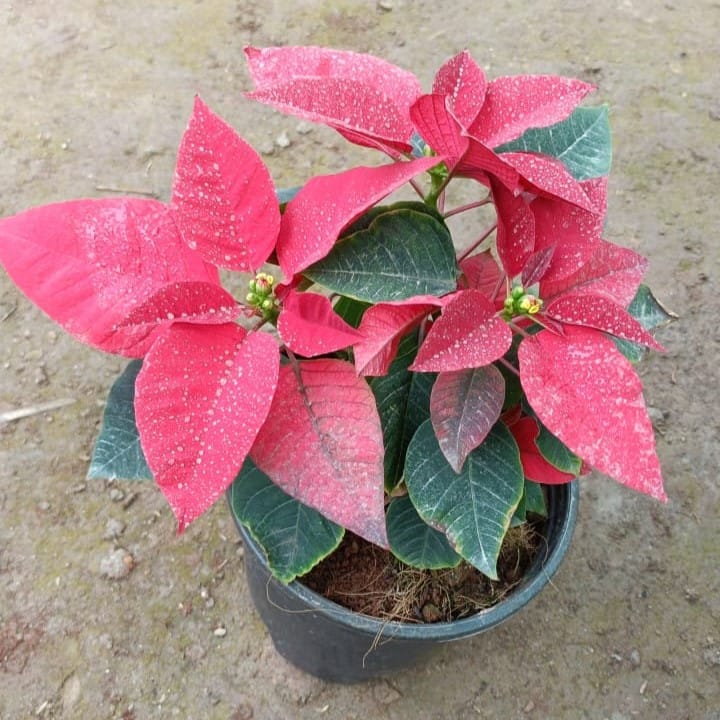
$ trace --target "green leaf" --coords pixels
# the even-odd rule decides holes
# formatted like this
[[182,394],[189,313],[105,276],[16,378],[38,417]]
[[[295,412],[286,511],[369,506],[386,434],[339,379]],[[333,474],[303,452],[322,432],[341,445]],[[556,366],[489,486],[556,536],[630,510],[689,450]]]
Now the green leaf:
[[371,303],[404,299],[417,295],[443,295],[456,289],[457,266],[452,239],[445,225],[427,213],[408,209],[401,209],[381,214],[373,221],[368,229],[359,231],[338,242],[327,256],[306,270],[305,275],[314,281],[337,293]]
[[496,152],[536,152],[549,155],[561,160],[576,180],[583,180],[608,175],[611,167],[612,145],[607,106],[592,108],[579,107],[565,120],[550,127],[529,129],[519,138],[496,148]]
[[536,419],[541,430],[540,431],[535,443],[542,456],[552,465],[559,470],[563,472],[575,475],[579,475],[582,465],[582,460],[576,455],[563,443],[545,428],[540,421]]
[[511,522],[511,527],[516,527],[527,522],[527,517],[528,513],[539,515],[543,517],[547,517],[547,511],[544,492],[541,485],[532,481],[526,479],[524,485],[524,489],[522,498],[516,509]]
[[366,309],[371,306],[369,303],[361,302],[348,297],[340,296],[333,306],[334,311],[344,320],[353,327],[359,327],[363,315]]
[[288,495],[271,481],[267,475],[258,469],[248,457],[231,487],[230,499],[233,513],[245,525],[264,551],[271,571],[281,582],[288,583],[306,572],[337,548],[344,534],[344,529]]
[[461,560],[460,556],[453,550],[444,534],[436,530],[423,521],[415,509],[409,497],[404,496],[393,499],[388,508],[387,515],[388,536],[392,553],[406,564],[422,569],[439,569],[457,566]]
[[547,518],[547,508],[543,486],[530,480],[526,480],[525,485],[524,498],[526,513],[533,513]]
[[647,285],[641,284],[634,298],[627,309],[632,316],[639,321],[644,328],[649,330],[657,328],[667,324],[678,317],[676,314],[669,311],[655,298],[651,290]]
[[141,446],[135,418],[134,402],[135,388],[135,380],[142,364],[139,359],[130,363],[114,383],[109,393],[104,413],[102,427],[94,447],[87,475],[88,479],[152,480],[153,476],[148,466]]
[[[652,330],[665,325],[677,318],[676,314],[668,310],[656,299],[648,286],[641,283],[634,298],[627,309],[628,313],[634,317],[646,330]],[[632,362],[638,362],[644,358],[648,351],[644,346],[619,338],[611,337],[620,352]]]
[[500,421],[495,425],[483,443],[468,456],[460,474],[456,474],[447,462],[439,446],[429,419],[419,427],[407,450],[405,480],[412,501],[421,517],[435,528],[444,532],[456,552],[490,578],[497,579],[496,565],[501,546],[515,510],[522,498],[524,487],[524,477],[517,444],[508,429]]
[[276,192],[276,196],[278,203],[282,209],[297,195],[302,188],[302,186],[294,186],[296,187],[277,189]]
[[384,462],[385,486],[388,491],[392,490],[400,481],[403,475],[407,448],[417,428],[430,417],[429,402],[432,386],[436,377],[436,373],[413,373],[407,369],[417,353],[417,333],[411,333],[401,341],[396,358],[391,365],[387,375],[369,378],[369,384],[375,396],[382,426],[385,451]]
[[430,216],[442,223],[444,222],[443,217],[436,209],[420,201],[400,201],[390,205],[380,205],[372,207],[346,228],[341,237],[347,237],[360,231],[367,230],[378,217],[389,212],[401,210],[413,210]]

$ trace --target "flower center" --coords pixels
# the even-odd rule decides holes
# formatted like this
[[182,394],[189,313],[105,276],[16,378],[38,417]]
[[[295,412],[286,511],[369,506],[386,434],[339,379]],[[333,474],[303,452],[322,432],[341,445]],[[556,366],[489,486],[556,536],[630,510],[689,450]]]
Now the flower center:
[[512,288],[509,294],[505,300],[503,314],[507,320],[520,315],[535,315],[540,311],[543,305],[543,301],[535,295],[527,292],[523,286],[518,285]]
[[250,306],[256,308],[265,320],[272,320],[276,318],[278,311],[278,301],[274,293],[274,277],[269,274],[261,272],[256,275],[254,279],[249,282],[249,291],[246,296],[246,300]]

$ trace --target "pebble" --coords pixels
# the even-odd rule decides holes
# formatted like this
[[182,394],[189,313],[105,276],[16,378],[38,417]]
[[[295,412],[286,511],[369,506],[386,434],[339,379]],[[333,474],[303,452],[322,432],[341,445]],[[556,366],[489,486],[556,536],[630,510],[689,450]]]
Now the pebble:
[[720,667],[720,649],[714,648],[705,651],[703,655],[704,660],[707,665],[712,666]]
[[126,529],[126,525],[121,521],[110,517],[107,522],[105,527],[105,531],[103,535],[103,539],[108,540],[113,540],[121,536]]
[[387,682],[381,682],[374,686],[372,691],[374,699],[379,703],[384,705],[388,705],[395,702],[401,698],[401,693]]
[[378,0],[377,4],[377,8],[382,11],[389,12],[393,10],[393,4],[392,0]]
[[114,487],[110,489],[109,494],[110,499],[114,502],[118,502],[122,501],[125,497],[125,493],[118,488]]
[[633,649],[629,655],[630,664],[635,668],[639,667],[641,663],[641,657],[639,652],[637,649]]
[[222,626],[218,626],[220,627],[215,628],[213,632],[214,636],[219,637],[225,637],[227,633],[227,629]]
[[311,123],[305,121],[301,121],[296,127],[296,131],[301,135],[305,135],[310,133],[314,129]]
[[122,579],[126,577],[131,573],[135,566],[135,561],[132,555],[126,549],[119,548],[112,551],[100,561],[100,574],[110,579],[115,580]]
[[287,133],[288,132],[283,131],[275,140],[276,145],[281,148],[287,148],[291,145],[291,141]]
[[275,148],[271,141],[266,141],[261,143],[258,149],[262,155],[273,155]]
[[662,423],[666,420],[667,414],[666,412],[659,408],[651,406],[648,406],[647,409],[648,415],[650,419],[653,424],[658,424]]

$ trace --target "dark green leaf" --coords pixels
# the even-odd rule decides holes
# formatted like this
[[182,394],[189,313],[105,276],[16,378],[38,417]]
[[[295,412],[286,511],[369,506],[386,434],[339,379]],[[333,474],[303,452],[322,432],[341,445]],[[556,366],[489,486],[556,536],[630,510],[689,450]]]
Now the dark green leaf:
[[525,482],[524,503],[525,502],[526,513],[532,513],[543,517],[547,517],[547,508],[543,486],[527,479]]
[[532,514],[539,515],[543,517],[547,517],[547,511],[544,492],[542,485],[526,479],[524,485],[524,490],[522,498],[516,509],[511,522],[511,527],[516,527],[527,522],[527,515]]
[[271,572],[282,582],[288,583],[306,572],[337,548],[344,534],[344,529],[288,495],[270,481],[267,475],[258,469],[249,457],[231,487],[231,504],[233,513],[247,528],[265,552]]
[[375,396],[382,425],[385,450],[384,466],[386,490],[391,490],[399,483],[403,475],[406,450],[412,437],[420,424],[430,417],[429,404],[430,394],[435,377],[435,373],[413,373],[407,369],[417,353],[417,333],[412,333],[401,341],[396,358],[391,365],[388,374],[384,376],[369,378],[371,388]]
[[333,306],[336,313],[349,324],[355,328],[359,327],[362,317],[365,311],[370,305],[369,303],[361,302],[348,297],[340,296]]
[[542,456],[552,465],[560,471],[574,475],[579,475],[583,461],[576,455],[563,443],[551,433],[537,420],[540,427],[540,431],[535,443]]
[[134,403],[135,387],[135,380],[142,364],[139,359],[130,363],[114,383],[109,393],[104,413],[102,427],[94,447],[87,475],[88,479],[152,480],[153,476],[148,466],[141,447],[135,419]]
[[391,550],[395,556],[408,565],[423,569],[438,569],[457,566],[462,558],[453,550],[444,534],[436,530],[423,521],[415,509],[408,496],[394,498],[387,509],[387,527]]
[[384,301],[405,299],[417,295],[443,295],[456,289],[457,267],[452,239],[445,225],[427,213],[405,208],[381,214],[373,221],[368,229],[359,231],[337,243],[328,255],[305,271],[307,277],[333,291],[359,300],[374,303]]
[[627,309],[630,314],[639,321],[644,328],[650,330],[667,324],[678,316],[667,310],[654,296],[648,285],[641,284],[634,298]]
[[611,167],[612,145],[607,106],[592,108],[579,107],[565,120],[550,127],[529,129],[519,138],[496,148],[496,152],[537,152],[555,157],[562,161],[576,180],[583,180],[608,175]]
[[469,454],[460,474],[456,474],[447,462],[439,446],[429,419],[419,427],[407,450],[405,481],[414,506],[425,521],[446,534],[454,550],[490,578],[497,579],[496,565],[501,545],[514,513],[523,495],[524,477],[517,443],[503,423],[497,423],[482,444]]
[[[627,310],[646,330],[652,330],[667,324],[678,317],[675,314],[663,307],[661,303],[656,299],[648,286],[642,283]],[[611,337],[622,354],[632,362],[638,362],[644,358],[648,351],[645,347],[620,338]]]
[[302,186],[295,186],[297,187],[278,189],[276,191],[276,195],[279,206],[284,206],[294,198],[302,188]]
[[387,206],[380,205],[372,207],[345,229],[341,236],[344,238],[363,230],[367,230],[378,217],[384,214],[400,210],[413,210],[430,216],[442,223],[444,218],[436,209],[420,201],[401,201]]

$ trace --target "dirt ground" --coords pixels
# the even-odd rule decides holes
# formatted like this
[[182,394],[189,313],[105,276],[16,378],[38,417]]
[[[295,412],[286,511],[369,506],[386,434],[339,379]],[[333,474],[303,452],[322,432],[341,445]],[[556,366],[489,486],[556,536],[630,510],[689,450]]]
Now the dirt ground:
[[0,425],[0,718],[104,718],[341,719],[719,720],[720,716],[720,516],[718,392],[718,302],[720,205],[714,195],[720,181],[720,4],[709,0],[520,1],[332,0],[200,1],[0,0],[0,215],[56,200],[131,191],[169,197],[175,152],[196,92],[264,153],[279,186],[297,185],[312,172],[338,170],[349,162],[380,160],[353,150],[328,130],[308,126],[246,101],[240,93],[249,87],[242,54],[243,44],[322,44],[373,52],[415,71],[428,88],[434,70],[449,55],[468,47],[490,75],[551,71],[597,82],[596,101],[611,103],[615,150],[607,236],[650,256],[650,285],[682,319],[660,335],[670,352],[654,357],[641,368],[671,500],[665,507],[595,475],[584,481],[579,524],[569,557],[549,589],[517,618],[486,635],[443,649],[437,661],[410,673],[360,686],[334,686],[305,676],[277,657],[245,589],[241,549],[226,509],[221,503],[177,539],[170,510],[152,484],[85,482],[85,473],[107,390],[124,362],[83,347],[65,336],[26,301],[0,272],[0,412],[67,398],[75,403]]

